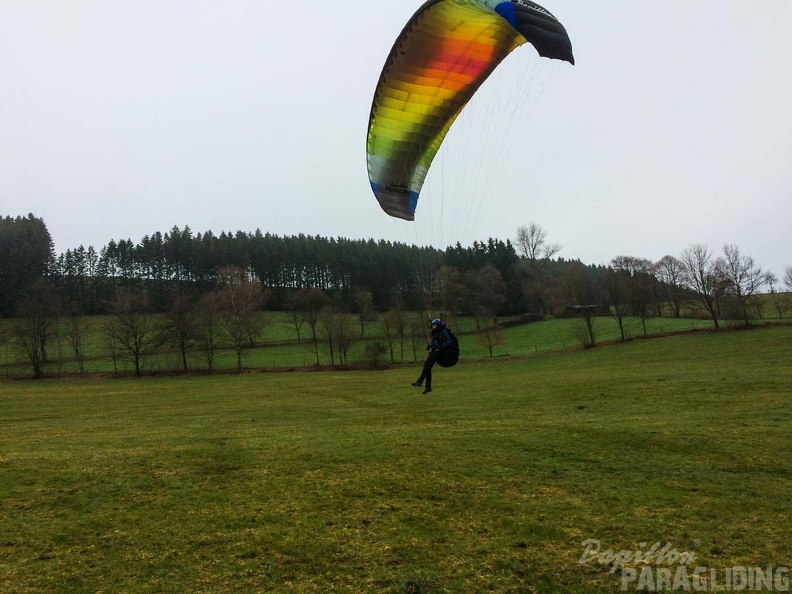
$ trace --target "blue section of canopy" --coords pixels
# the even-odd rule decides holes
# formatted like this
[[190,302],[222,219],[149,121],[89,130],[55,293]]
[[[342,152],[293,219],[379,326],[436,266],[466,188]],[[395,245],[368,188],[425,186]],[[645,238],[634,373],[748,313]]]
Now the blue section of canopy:
[[510,1],[508,2],[504,2],[499,4],[495,7],[495,11],[506,20],[508,21],[513,28],[517,29],[516,10],[515,5]]

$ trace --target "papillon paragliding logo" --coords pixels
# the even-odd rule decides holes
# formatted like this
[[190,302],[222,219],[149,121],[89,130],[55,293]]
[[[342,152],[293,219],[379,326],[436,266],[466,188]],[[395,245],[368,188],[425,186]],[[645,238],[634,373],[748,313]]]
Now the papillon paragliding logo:
[[[597,564],[609,567],[609,573],[620,575],[621,591],[663,592],[667,591],[682,592],[749,591],[789,592],[789,567],[765,567],[737,566],[722,568],[701,566],[698,553],[690,551],[680,551],[670,542],[663,544],[656,542],[650,546],[648,542],[642,542],[637,549],[603,549],[598,539],[589,539],[582,542],[584,550],[579,560],[580,565]],[[700,547],[700,541],[696,540],[693,546]]]

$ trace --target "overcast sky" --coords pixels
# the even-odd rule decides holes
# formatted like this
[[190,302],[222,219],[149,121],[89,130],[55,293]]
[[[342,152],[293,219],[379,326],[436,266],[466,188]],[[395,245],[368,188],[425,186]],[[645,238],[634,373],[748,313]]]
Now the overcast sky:
[[573,43],[577,66],[539,60],[526,45],[504,62],[500,78],[486,86],[449,136],[434,165],[417,211],[418,226],[388,218],[376,204],[367,179],[365,143],[371,98],[384,61],[398,33],[422,0],[319,2],[298,5],[274,0],[0,0],[0,215],[34,214],[45,219],[59,252],[83,244],[100,248],[110,239],[140,239],[146,234],[188,224],[194,232],[236,230],[441,243],[489,238],[513,239],[520,224],[537,221],[562,248],[561,256],[599,265],[621,254],[657,259],[700,242],[719,252],[723,243],[735,243],[764,268],[780,274],[792,261],[792,119],[792,3],[787,0],[707,0],[660,2],[625,0],[547,0],[543,4],[565,24]]

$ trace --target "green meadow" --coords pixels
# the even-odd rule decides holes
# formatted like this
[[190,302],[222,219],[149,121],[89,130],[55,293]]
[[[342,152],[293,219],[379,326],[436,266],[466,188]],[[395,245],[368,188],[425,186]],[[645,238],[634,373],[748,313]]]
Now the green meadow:
[[787,567],[792,556],[789,528],[792,523],[792,364],[792,327],[778,326],[744,331],[677,335],[580,350],[539,353],[526,341],[507,356],[463,361],[455,368],[437,370],[434,393],[426,397],[410,385],[420,365],[409,362],[384,371],[256,372],[239,375],[16,381],[0,382],[0,592],[142,592],[619,592],[622,569],[594,558],[581,564],[585,541],[596,539],[604,550],[645,551],[656,542],[695,555],[695,567]]

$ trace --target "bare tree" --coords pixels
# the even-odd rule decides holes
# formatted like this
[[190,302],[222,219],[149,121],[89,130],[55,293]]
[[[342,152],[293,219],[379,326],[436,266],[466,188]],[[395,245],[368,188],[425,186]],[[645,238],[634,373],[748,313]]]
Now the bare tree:
[[788,290],[792,292],[792,266],[785,267],[783,281]]
[[12,328],[13,338],[13,344],[24,357],[28,360],[31,365],[34,377],[39,378],[44,376],[45,361],[42,355],[44,342],[51,332],[49,319],[36,315],[29,314],[17,318]]
[[505,337],[503,331],[497,318],[491,311],[485,309],[481,309],[476,316],[475,322],[476,326],[476,337],[479,343],[488,351],[489,357],[493,357],[493,351],[495,347],[505,343]]
[[349,350],[358,339],[353,328],[353,323],[349,315],[331,306],[327,306],[320,311],[319,321],[321,333],[328,350],[331,365],[335,365],[337,353],[341,365],[346,363]]
[[739,308],[740,316],[746,326],[751,326],[752,320],[751,309],[748,304],[770,280],[767,273],[757,266],[752,258],[742,254],[737,246],[732,244],[728,244],[723,247],[724,257],[720,262],[721,273],[725,282],[725,292],[736,300]]
[[[246,331],[248,342],[248,346],[253,347],[257,346],[258,342],[264,334],[266,329],[269,327],[270,322],[264,311],[253,311],[247,320],[246,327]],[[262,307],[265,307],[267,291],[264,291],[265,299],[262,303]]]
[[336,342],[342,365],[348,363],[348,355],[351,348],[357,343],[360,338],[356,333],[354,323],[350,315],[342,311],[337,317],[336,324]]
[[153,317],[149,314],[147,302],[141,297],[137,296],[121,295],[116,300],[113,311],[107,327],[107,331],[113,344],[117,347],[119,354],[133,365],[136,376],[141,376],[148,358],[155,351],[157,344],[155,323]]
[[[460,300],[464,298],[463,293],[465,285],[463,281],[463,274],[454,266],[442,265],[434,274],[432,278],[431,289],[431,295],[438,295],[440,300],[440,311],[452,311],[456,309]],[[396,300],[401,301],[401,297]]]
[[773,273],[768,273],[768,281],[771,299],[777,315],[779,319],[782,319],[789,310],[790,304],[790,298],[788,294],[779,292],[777,289],[778,279]]
[[624,325],[624,319],[627,314],[627,310],[629,303],[629,277],[625,271],[614,266],[615,260],[610,263],[612,267],[607,269],[603,272],[602,287],[604,295],[608,300],[619,327],[622,341],[626,340]]
[[596,327],[595,320],[596,316],[597,288],[594,281],[588,273],[585,266],[579,262],[569,262],[563,268],[560,281],[568,304],[579,317],[581,322],[576,331],[576,337],[580,339],[585,348],[590,348],[596,346]]
[[336,338],[337,324],[336,320],[339,313],[331,306],[327,306],[320,311],[318,319],[319,326],[319,330],[327,347],[331,365],[335,365],[335,358]]
[[387,349],[390,355],[391,364],[395,362],[394,344],[396,341],[396,334],[392,326],[392,319],[387,313],[382,316],[382,324],[385,335],[385,339],[387,344]]
[[316,361],[316,365],[320,365],[317,329],[320,312],[329,304],[329,300],[326,294],[318,288],[298,290],[292,297],[290,301],[290,305],[291,317],[298,334],[298,343],[300,340],[300,329],[305,323],[309,326],[311,333],[311,341],[307,348],[315,355]]
[[650,263],[650,272],[651,277],[650,282],[651,293],[656,314],[657,317],[663,317],[668,302],[667,299],[665,286],[663,284],[660,279],[658,268],[658,263]]
[[373,296],[370,291],[363,289],[357,289],[353,295],[353,301],[358,315],[360,326],[360,335],[364,337],[365,331],[365,327],[364,322],[371,319],[374,311]]
[[85,339],[88,333],[88,326],[84,316],[76,310],[68,317],[66,329],[68,341],[78,365],[79,372],[82,374],[85,370]]
[[221,307],[217,293],[209,293],[203,297],[200,304],[199,311],[196,321],[196,339],[197,347],[200,351],[210,373],[213,371],[217,352],[223,344],[223,335],[220,317]]
[[30,362],[34,377],[38,378],[43,377],[46,364],[48,360],[47,348],[51,339],[55,337],[57,325],[57,303],[53,288],[48,279],[42,277],[34,280],[28,288],[22,293],[17,310],[17,318],[12,328],[13,342],[19,352]]
[[427,329],[427,316],[422,314],[417,314],[410,320],[409,327],[410,344],[413,355],[413,360],[415,361],[419,360],[419,351],[423,356],[423,351],[427,343],[428,338]]
[[561,244],[550,243],[547,239],[547,233],[538,223],[531,222],[527,225],[521,225],[517,230],[517,236],[515,240],[515,247],[519,255],[523,257],[525,262],[523,269],[526,275],[524,291],[532,307],[538,308],[538,313],[544,313],[544,285],[547,265],[551,260],[562,248]]
[[119,347],[116,335],[114,321],[112,317],[110,317],[102,324],[101,329],[102,345],[110,355],[113,365],[114,374],[118,375]]
[[[386,332],[386,336],[391,344],[394,338],[398,342],[400,349],[400,360],[404,362],[405,340],[409,327],[407,312],[403,303],[397,299],[394,305],[383,317],[383,321]],[[391,345],[392,362],[393,358],[392,346]]]
[[627,292],[628,302],[631,312],[639,317],[641,321],[644,337],[647,336],[646,320],[653,297],[653,290],[652,285],[655,279],[653,272],[653,264],[648,260],[631,256],[619,256],[612,261],[612,266],[623,274],[627,281]]
[[563,247],[559,244],[555,244],[547,242],[547,233],[540,225],[531,221],[528,225],[522,225],[518,227],[515,247],[520,255],[539,266],[544,266],[546,262],[555,256]]
[[655,266],[656,275],[665,290],[667,298],[671,306],[674,317],[679,318],[681,314],[682,296],[684,268],[681,261],[671,255],[666,255],[657,262]]
[[712,252],[703,244],[694,244],[683,252],[681,259],[684,283],[693,292],[698,303],[709,315],[713,322],[715,330],[719,330],[720,304],[725,291],[725,285],[720,264],[713,256]]
[[221,308],[220,323],[236,352],[237,364],[237,372],[242,373],[242,361],[244,348],[250,345],[252,329],[257,323],[257,319],[260,315],[263,302],[263,293],[260,283],[241,279],[233,279],[218,291],[218,300]]
[[237,314],[230,310],[223,310],[219,316],[220,324],[224,331],[226,337],[235,351],[237,364],[237,372],[242,374],[243,368],[242,361],[246,344],[247,330],[245,325]]
[[189,369],[188,360],[189,353],[197,346],[199,337],[199,313],[195,306],[184,296],[177,293],[172,296],[170,308],[165,312],[160,325],[160,342],[170,348],[177,350],[179,354],[182,368],[185,372]]
[[289,297],[287,301],[288,315],[291,322],[295,329],[298,344],[302,342],[301,331],[306,320],[297,296],[297,293],[292,293]]

